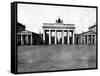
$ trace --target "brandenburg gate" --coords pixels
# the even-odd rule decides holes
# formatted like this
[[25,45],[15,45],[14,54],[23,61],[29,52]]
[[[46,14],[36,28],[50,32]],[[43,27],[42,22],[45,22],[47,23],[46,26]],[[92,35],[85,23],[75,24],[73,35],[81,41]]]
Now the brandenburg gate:
[[[58,41],[57,38],[57,32],[60,32],[61,34],[61,44],[74,44],[74,36],[75,28],[74,24],[64,24],[63,21],[63,19],[62,21],[59,17],[56,21],[56,23],[43,23],[43,27],[42,25],[43,31],[43,40],[44,44],[45,44],[47,40],[46,38],[46,34],[48,31],[48,44],[51,45],[52,43],[52,32],[55,34],[53,40],[54,38],[54,44],[58,44],[57,41]],[[67,34],[66,35],[66,36],[63,35]]]

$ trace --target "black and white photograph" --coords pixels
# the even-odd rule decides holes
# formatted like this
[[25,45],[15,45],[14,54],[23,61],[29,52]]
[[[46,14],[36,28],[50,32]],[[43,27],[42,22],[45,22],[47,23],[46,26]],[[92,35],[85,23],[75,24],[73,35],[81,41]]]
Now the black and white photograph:
[[75,5],[77,6],[69,5],[64,5],[44,4],[38,4],[32,3],[34,4],[22,3],[17,3],[17,11],[16,34],[16,44],[17,48],[16,52],[17,62],[16,61],[17,68],[17,72],[19,73],[36,72],[40,72],[59,71],[77,70],[88,69],[96,69],[97,67],[97,7],[95,6],[81,6]]

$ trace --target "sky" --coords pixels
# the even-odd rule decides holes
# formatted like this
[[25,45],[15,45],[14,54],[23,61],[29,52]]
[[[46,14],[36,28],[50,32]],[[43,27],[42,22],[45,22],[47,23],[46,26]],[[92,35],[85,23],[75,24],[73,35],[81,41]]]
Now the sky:
[[63,23],[68,24],[75,24],[75,33],[79,33],[83,32],[88,31],[88,27],[94,25],[96,22],[96,8],[90,8],[76,7],[60,6],[55,6],[45,5],[41,5],[25,4],[18,4],[18,22],[24,24],[26,26],[26,30],[27,30],[37,33],[43,32],[42,25],[43,27],[43,23],[55,23],[59,16],[62,20],[63,18]]

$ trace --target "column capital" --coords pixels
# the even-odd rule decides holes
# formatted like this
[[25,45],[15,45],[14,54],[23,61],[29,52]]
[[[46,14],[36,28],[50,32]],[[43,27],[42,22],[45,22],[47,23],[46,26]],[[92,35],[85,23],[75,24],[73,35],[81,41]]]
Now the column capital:
[[44,32],[46,29],[43,29]]
[[47,29],[50,31],[51,31],[51,29]]

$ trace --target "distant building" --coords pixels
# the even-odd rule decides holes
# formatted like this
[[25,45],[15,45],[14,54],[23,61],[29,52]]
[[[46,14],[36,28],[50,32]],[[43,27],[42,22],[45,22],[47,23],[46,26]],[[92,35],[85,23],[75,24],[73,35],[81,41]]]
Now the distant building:
[[88,28],[90,30],[85,32],[84,32],[80,34],[78,39],[80,40],[78,40],[80,44],[96,44],[96,25],[94,25]]
[[42,39],[40,35],[33,32],[29,31],[24,28],[27,28],[23,25],[19,23],[17,23],[17,45],[33,45],[42,44]]

